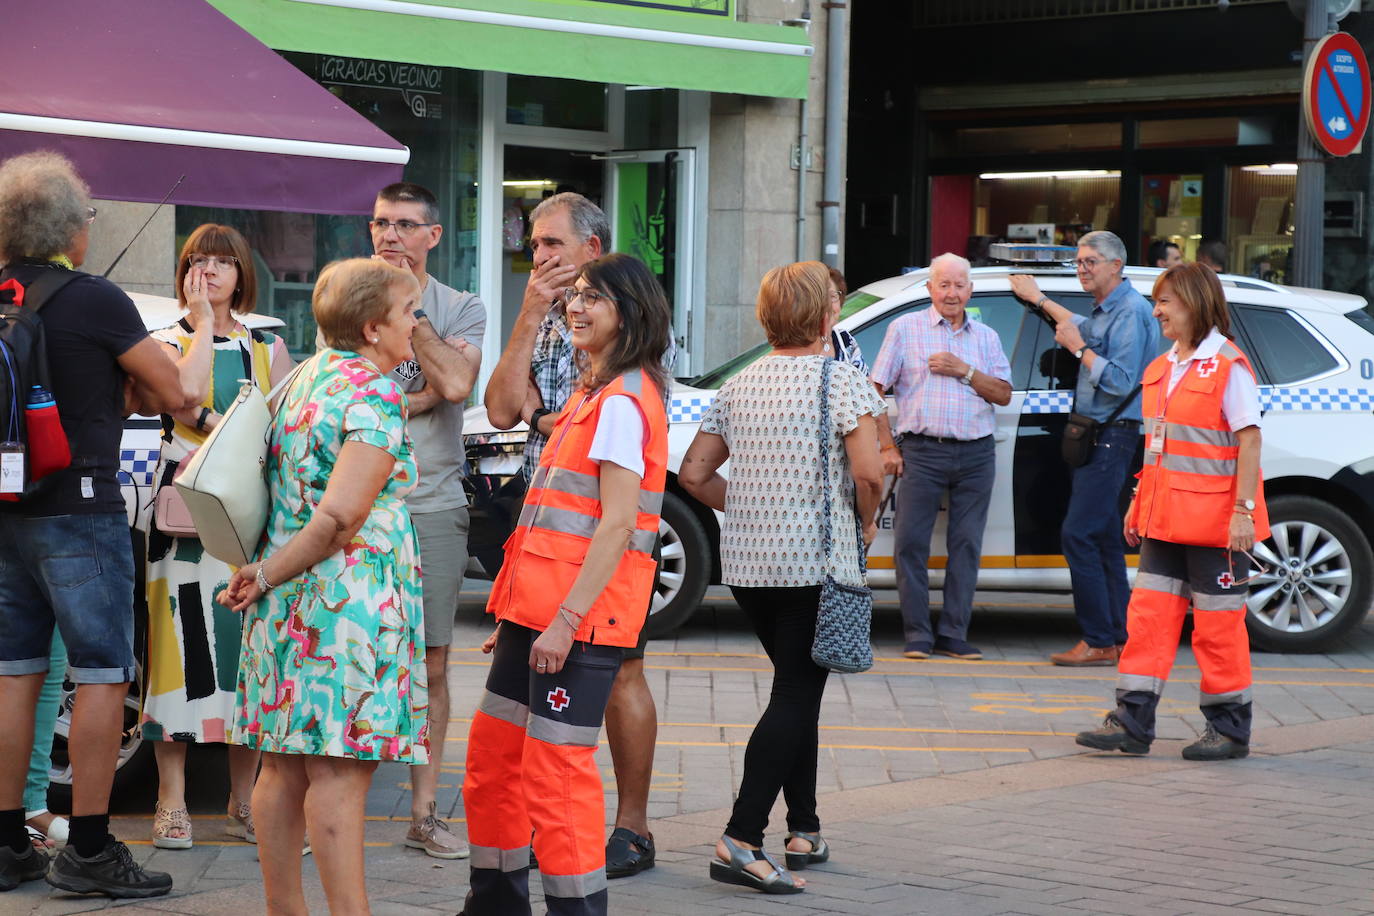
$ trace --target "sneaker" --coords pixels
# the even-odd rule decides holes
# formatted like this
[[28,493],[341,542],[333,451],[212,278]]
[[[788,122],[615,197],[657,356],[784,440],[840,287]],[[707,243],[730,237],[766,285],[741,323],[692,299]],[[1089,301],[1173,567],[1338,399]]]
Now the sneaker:
[[1078,733],[1074,739],[1078,745],[1104,751],[1118,751],[1131,755],[1143,755],[1149,752],[1149,743],[1131,736],[1113,714],[1109,713],[1104,719],[1102,726],[1097,729]]
[[136,863],[127,845],[107,835],[106,845],[97,855],[88,858],[78,855],[73,846],[64,847],[53,859],[46,875],[47,882],[54,887],[74,893],[99,893],[116,898],[145,898],[165,895],[172,889],[173,881],[168,873],[146,870]]
[[49,856],[29,842],[23,852],[17,854],[8,845],[0,845],[0,892],[14,890],[23,882],[35,880],[44,876],[49,863]]
[[910,659],[924,659],[929,658],[932,650],[932,643],[928,641],[920,641],[922,642],[907,643],[903,652],[903,656]]
[[441,859],[458,859],[467,858],[470,853],[469,847],[449,828],[445,821],[435,816],[435,804],[430,803],[430,813],[419,823],[412,822],[403,844],[410,848],[422,849],[429,856]]
[[1249,752],[1248,744],[1222,735],[1209,723],[1202,737],[1197,741],[1182,749],[1182,758],[1194,761],[1208,761],[1245,758]]
[[934,653],[964,660],[981,660],[983,656],[981,651],[961,639],[941,636],[934,641]]

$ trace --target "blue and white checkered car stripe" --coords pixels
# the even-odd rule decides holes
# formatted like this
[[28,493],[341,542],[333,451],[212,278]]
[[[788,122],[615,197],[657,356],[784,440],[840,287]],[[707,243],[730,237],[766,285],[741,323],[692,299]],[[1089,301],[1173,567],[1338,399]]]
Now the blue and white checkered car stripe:
[[122,449],[120,453],[119,477],[121,484],[131,482],[141,486],[152,484],[160,453],[158,449]]
[[713,402],[714,395],[693,395],[686,397],[674,397],[669,404],[668,419],[669,423],[700,422]]
[[[1263,412],[1374,412],[1374,390],[1351,388],[1320,388],[1261,386],[1258,391]],[[1029,391],[1020,409],[1023,414],[1065,414],[1072,411],[1073,391]]]

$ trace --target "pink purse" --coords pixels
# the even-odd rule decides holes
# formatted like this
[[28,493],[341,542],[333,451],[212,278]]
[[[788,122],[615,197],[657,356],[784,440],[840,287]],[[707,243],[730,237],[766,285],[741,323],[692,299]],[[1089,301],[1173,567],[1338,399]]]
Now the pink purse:
[[[154,523],[159,530],[168,535],[176,537],[197,537],[198,533],[190,511],[182,495],[171,482],[160,488],[156,494],[154,508]],[[188,466],[196,450],[192,450],[180,462],[174,480],[180,476],[182,470]]]

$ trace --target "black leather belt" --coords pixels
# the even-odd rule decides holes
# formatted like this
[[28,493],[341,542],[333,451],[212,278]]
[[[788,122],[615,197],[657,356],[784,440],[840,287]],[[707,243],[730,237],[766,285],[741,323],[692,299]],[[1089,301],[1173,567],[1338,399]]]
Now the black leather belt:
[[1108,426],[1117,426],[1135,429],[1138,430],[1140,427],[1141,421],[1132,419],[1122,419],[1111,422]]
[[984,436],[974,439],[962,439],[951,437],[944,437],[936,436],[920,433],[907,433],[905,435],[942,444],[969,444],[981,442],[992,439],[991,435]]

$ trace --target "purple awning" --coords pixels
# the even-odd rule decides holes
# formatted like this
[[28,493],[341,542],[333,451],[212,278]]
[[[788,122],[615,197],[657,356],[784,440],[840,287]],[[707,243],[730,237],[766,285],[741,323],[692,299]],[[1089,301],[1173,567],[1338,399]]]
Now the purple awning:
[[377,189],[400,179],[410,152],[203,0],[137,0],[131,4],[101,0],[7,0],[0,84],[0,158],[38,149],[55,149],[71,158],[97,198],[159,202],[182,173],[187,176],[170,201],[179,204],[324,213],[370,213]]

